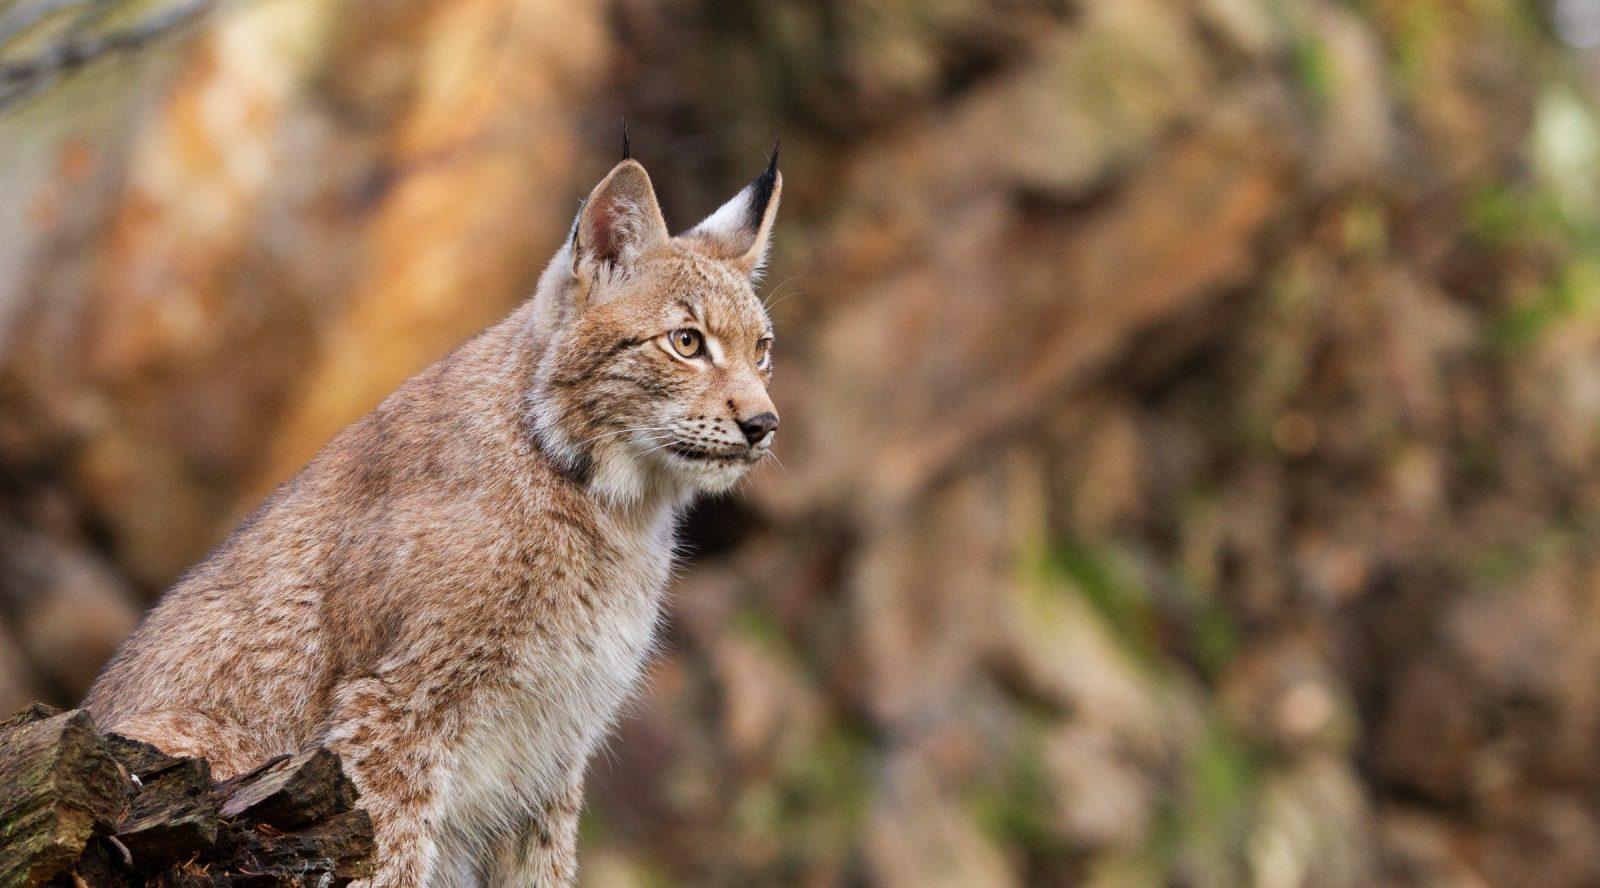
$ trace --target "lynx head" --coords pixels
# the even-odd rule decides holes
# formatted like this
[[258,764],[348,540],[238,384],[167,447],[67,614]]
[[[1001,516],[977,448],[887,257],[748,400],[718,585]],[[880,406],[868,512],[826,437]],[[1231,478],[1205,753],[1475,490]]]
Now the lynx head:
[[676,237],[668,234],[649,176],[639,163],[626,157],[593,190],[580,211],[568,242],[544,273],[536,299],[535,321],[543,344],[530,397],[534,429],[542,449],[575,479],[617,502],[726,489],[769,452],[779,419],[766,390],[772,373],[773,332],[769,316],[752,288],[764,260],[781,190],[776,149],[765,172],[699,225]]

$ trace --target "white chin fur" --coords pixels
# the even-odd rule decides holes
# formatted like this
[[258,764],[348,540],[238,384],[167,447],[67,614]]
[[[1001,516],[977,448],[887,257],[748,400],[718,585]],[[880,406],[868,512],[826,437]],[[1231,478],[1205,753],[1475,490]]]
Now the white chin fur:
[[662,464],[668,473],[690,490],[705,493],[720,493],[733,487],[752,467],[755,463],[741,459],[713,460],[697,460],[658,451],[662,458]]
[[695,463],[682,466],[679,470],[689,484],[697,490],[707,493],[720,493],[733,487],[745,474],[752,464],[736,461],[709,463]]
[[[659,495],[674,499],[687,493],[720,493],[733,487],[754,464],[740,460],[689,460],[663,451],[649,442],[633,445],[617,440],[596,448],[592,486],[596,491],[614,502],[625,503],[644,501]],[[645,446],[644,454],[633,448]]]

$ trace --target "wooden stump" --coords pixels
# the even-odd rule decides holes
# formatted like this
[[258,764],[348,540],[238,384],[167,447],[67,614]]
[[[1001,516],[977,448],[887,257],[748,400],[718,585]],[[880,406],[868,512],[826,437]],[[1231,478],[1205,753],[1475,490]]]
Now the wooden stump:
[[372,873],[374,845],[368,814],[355,808],[358,794],[333,752],[317,748],[267,761],[249,773],[215,784],[205,760],[169,756],[149,744],[115,735],[100,735],[86,711],[59,712],[36,704],[0,724],[0,888],[44,886],[339,886]]
[[129,785],[86,711],[50,715],[49,710],[37,706],[8,721],[0,739],[0,885],[34,886],[45,883],[76,860],[92,835],[106,832],[119,821],[129,802]]

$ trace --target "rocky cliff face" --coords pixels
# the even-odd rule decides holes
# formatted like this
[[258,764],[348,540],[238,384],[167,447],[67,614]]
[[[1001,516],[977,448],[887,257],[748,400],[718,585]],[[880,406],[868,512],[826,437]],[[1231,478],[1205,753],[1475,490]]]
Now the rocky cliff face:
[[[593,772],[586,872],[596,884],[1225,885],[1588,885],[1600,880],[1600,772],[1590,751],[1600,723],[1600,349],[1595,120],[1537,10],[1506,2],[1280,3],[1267,0],[1022,0],[614,3],[277,1],[223,7],[149,51],[97,63],[0,113],[0,192],[12,238],[0,251],[0,709],[40,695],[71,703],[149,599],[348,419],[526,295],[588,185],[608,168],[624,115],[674,226],[687,224],[756,171],[773,136],[783,135],[787,189],[767,292],[779,330],[780,457],[736,498],[700,506],[684,530],[696,553],[677,589],[648,693]],[[40,42],[94,24],[43,22]]]

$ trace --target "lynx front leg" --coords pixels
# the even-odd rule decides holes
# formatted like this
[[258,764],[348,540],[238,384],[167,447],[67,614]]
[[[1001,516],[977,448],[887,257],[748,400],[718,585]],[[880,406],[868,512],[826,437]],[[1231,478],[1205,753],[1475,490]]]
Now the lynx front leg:
[[437,801],[435,789],[444,756],[445,738],[417,724],[415,715],[398,703],[386,684],[378,678],[365,678],[341,690],[326,744],[338,753],[361,794],[360,804],[371,814],[376,838],[378,869],[372,878],[354,884],[363,888],[422,888],[429,885],[438,864]]
[[540,807],[517,832],[505,836],[494,846],[488,881],[489,888],[528,888],[567,888],[575,883],[577,866],[577,832],[582,800],[582,779],[580,774],[574,776],[565,789]]

